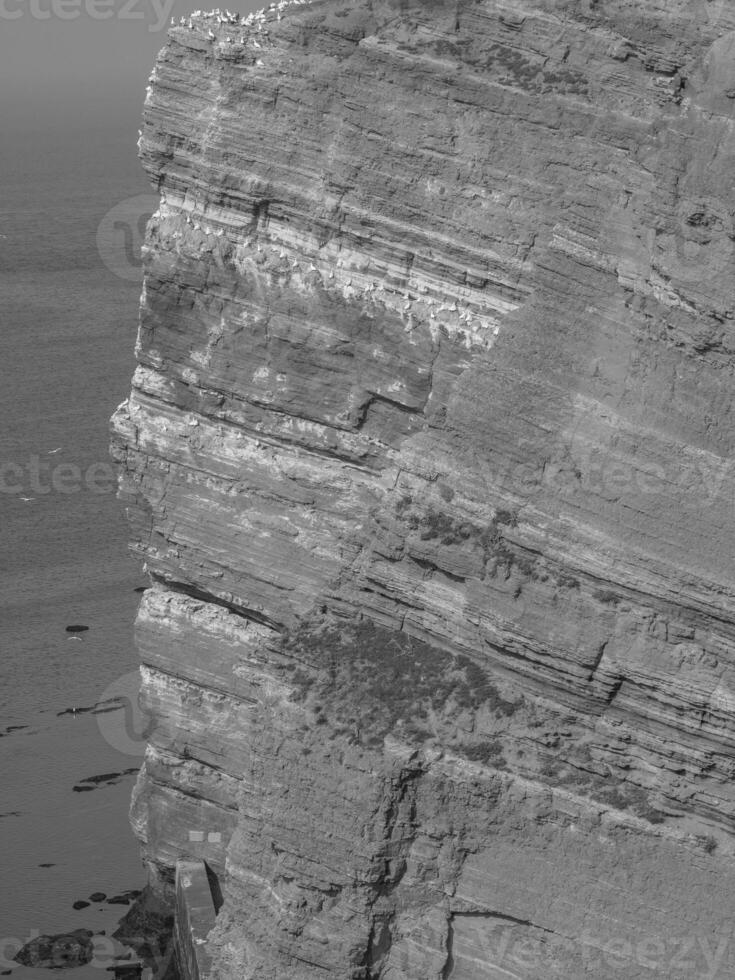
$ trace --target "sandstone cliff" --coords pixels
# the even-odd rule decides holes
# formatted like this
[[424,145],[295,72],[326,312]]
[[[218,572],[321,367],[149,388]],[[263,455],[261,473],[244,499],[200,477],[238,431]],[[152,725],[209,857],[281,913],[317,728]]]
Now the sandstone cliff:
[[277,5],[258,17],[200,16],[170,31],[149,89],[139,153],[162,202],[148,229],[138,359],[131,397],[116,413],[114,443],[136,551],[153,579],[136,624],[151,739],[133,802],[133,820],[155,883],[166,891],[177,857],[203,857],[219,877],[225,899],[210,940],[215,977],[227,980],[726,977],[733,975],[735,622],[734,481],[735,6],[716,0],[317,0]]

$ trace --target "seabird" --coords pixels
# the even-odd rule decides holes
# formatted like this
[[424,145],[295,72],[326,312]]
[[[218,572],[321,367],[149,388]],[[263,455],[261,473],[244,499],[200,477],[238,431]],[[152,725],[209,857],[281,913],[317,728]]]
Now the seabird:
[[[55,449],[47,452],[50,455],[55,454],[61,451],[62,447],[59,447]],[[140,136],[140,132],[139,130],[139,134]]]

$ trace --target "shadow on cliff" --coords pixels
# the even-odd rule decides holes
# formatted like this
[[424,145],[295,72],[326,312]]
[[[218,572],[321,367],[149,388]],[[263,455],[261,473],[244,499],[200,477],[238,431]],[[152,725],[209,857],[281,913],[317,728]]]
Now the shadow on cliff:
[[174,918],[169,908],[153,891],[150,886],[146,886],[121,921],[112,937],[132,948],[149,969],[153,971],[151,980],[181,980],[177,965],[174,944]]

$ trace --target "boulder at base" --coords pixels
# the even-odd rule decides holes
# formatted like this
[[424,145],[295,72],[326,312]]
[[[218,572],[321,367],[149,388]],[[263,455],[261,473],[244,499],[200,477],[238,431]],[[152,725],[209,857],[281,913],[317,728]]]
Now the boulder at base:
[[25,966],[33,967],[52,968],[78,967],[89,963],[93,957],[93,934],[90,930],[79,929],[68,933],[36,937],[26,944],[14,957],[15,961]]

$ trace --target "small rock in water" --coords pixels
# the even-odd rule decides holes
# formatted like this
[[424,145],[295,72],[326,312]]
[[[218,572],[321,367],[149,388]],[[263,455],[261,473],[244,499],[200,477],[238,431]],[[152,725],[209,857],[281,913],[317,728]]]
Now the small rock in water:
[[92,938],[93,934],[90,930],[79,929],[68,933],[40,936],[29,941],[14,957],[15,961],[25,966],[56,969],[83,966],[92,960],[94,953]]
[[75,910],[79,910],[88,907],[90,903],[88,901],[80,900],[76,900],[72,906]]
[[80,780],[80,784],[85,784],[87,783],[96,785],[106,783],[116,783],[122,774],[119,771],[114,773],[105,773],[89,777],[86,777]]
[[106,894],[101,892],[93,892],[89,897],[89,902],[102,902],[106,900]]
[[88,631],[89,629],[88,625],[78,624],[72,624],[66,626],[66,632],[71,633],[78,633]]
[[94,790],[96,786],[90,785],[76,785],[72,787],[74,792],[85,792]]
[[130,905],[130,898],[125,894],[120,894],[108,899],[107,902],[109,904],[113,904]]
[[47,862],[43,863],[41,863],[37,866],[43,868],[48,868],[56,866],[55,865],[55,863]]

